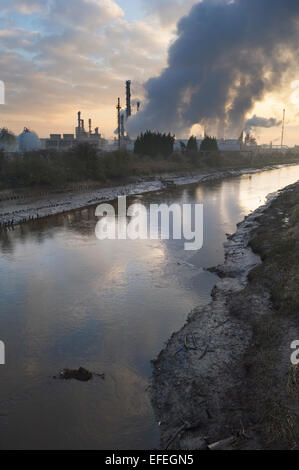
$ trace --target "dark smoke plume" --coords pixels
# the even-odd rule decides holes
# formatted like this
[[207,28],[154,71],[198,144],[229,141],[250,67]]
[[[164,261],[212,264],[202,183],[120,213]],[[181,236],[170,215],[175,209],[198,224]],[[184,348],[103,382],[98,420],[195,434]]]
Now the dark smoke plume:
[[246,121],[245,126],[245,130],[249,132],[251,129],[256,128],[270,128],[280,126],[282,123],[282,121],[278,121],[277,119],[273,118],[268,118],[261,117],[254,115],[254,116]]
[[220,136],[224,133],[238,136],[243,127],[246,115],[253,107],[256,102],[262,100],[266,92],[272,91],[280,85],[285,71],[292,67],[294,57],[298,54],[299,42],[299,0],[203,0],[192,8],[188,16],[182,18],[178,24],[178,38],[171,46],[168,53],[168,65],[160,76],[149,80],[145,85],[147,103],[143,110],[130,120],[129,129],[132,136],[145,129],[174,132],[180,137],[194,124],[199,123]]

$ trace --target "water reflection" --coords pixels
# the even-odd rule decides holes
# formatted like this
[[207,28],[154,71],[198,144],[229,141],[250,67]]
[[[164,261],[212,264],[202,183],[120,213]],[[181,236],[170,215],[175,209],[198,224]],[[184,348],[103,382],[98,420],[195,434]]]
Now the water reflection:
[[[196,253],[184,251],[184,240],[98,241],[95,236],[96,217],[94,207],[34,222],[1,235],[0,290],[0,337],[7,345],[7,366],[0,369],[0,448],[101,448],[112,449],[153,448],[158,446],[158,432],[146,391],[151,373],[150,359],[156,356],[171,333],[181,327],[188,312],[198,305],[207,302],[216,277],[202,269],[222,262],[224,254],[222,245],[226,238],[225,233],[233,232],[238,221],[263,200],[266,194],[295,181],[299,176],[299,168],[286,168],[280,170],[200,185],[193,185],[166,192],[147,194],[137,198],[131,198],[129,202],[140,201],[147,207],[151,203],[178,203],[199,202],[204,204],[204,248]],[[97,372],[106,372],[107,381],[95,380],[89,384],[56,382],[51,378],[61,367],[77,367],[81,365]]]

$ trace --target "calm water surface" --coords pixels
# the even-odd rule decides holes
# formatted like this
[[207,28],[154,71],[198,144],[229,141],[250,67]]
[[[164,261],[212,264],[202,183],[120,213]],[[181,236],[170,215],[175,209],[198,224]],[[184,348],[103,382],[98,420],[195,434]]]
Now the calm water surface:
[[[237,222],[264,202],[266,195],[298,180],[299,165],[228,179],[218,182],[186,186],[173,190],[141,196],[137,199],[147,206],[151,203],[179,203],[196,202],[204,204],[204,247],[198,252],[185,252],[182,241],[98,241],[94,233],[96,221],[93,208],[73,212],[17,228],[12,232],[0,236],[0,339],[6,343],[6,366],[0,366],[0,448],[125,449],[151,449],[159,446],[159,435],[146,390],[151,376],[150,360],[157,355],[173,331],[180,329],[192,309],[209,301],[211,290],[217,278],[203,269],[223,262],[224,257],[223,244],[226,240],[226,233],[234,233]],[[97,378],[88,383],[55,381],[51,378],[63,367],[75,368],[83,366],[95,372],[106,372],[106,381]]]

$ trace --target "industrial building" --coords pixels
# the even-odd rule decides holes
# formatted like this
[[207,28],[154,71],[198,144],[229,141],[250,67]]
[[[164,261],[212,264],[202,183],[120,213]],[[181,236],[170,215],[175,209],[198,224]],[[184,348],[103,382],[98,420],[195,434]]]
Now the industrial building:
[[85,123],[83,119],[81,119],[81,113],[79,110],[78,115],[78,121],[77,126],[75,130],[75,134],[50,134],[50,138],[46,139],[41,139],[43,149],[54,149],[58,151],[66,150],[71,148],[78,143],[87,142],[93,146],[98,149],[104,149],[106,145],[106,141],[99,132],[99,128],[98,127],[94,129],[94,133],[92,130],[92,120],[89,118],[88,132],[85,128]]

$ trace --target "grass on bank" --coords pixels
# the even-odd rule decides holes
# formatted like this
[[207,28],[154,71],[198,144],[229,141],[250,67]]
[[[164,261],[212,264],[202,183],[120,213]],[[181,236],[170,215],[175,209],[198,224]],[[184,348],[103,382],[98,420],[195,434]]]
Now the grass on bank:
[[255,252],[259,253],[263,261],[263,263],[250,273],[250,280],[255,281],[262,276],[264,282],[271,292],[273,302],[276,310],[283,315],[292,314],[298,314],[299,308],[299,293],[298,289],[299,283],[299,189],[298,187],[293,191],[287,192],[282,196],[273,202],[271,212],[267,213],[263,216],[263,221],[262,225],[256,232],[255,236],[251,242],[251,246]]
[[[261,256],[263,262],[249,273],[249,282],[246,288],[234,297],[230,311],[235,315],[243,316],[252,325],[252,337],[250,345],[244,356],[244,365],[247,372],[247,381],[244,385],[244,402],[256,423],[266,448],[283,449],[299,448],[299,410],[298,406],[299,386],[299,366],[292,366],[290,359],[291,353],[290,342],[298,338],[296,334],[299,330],[298,316],[299,304],[299,184],[284,192],[263,212],[259,226],[254,232],[250,244],[253,250]],[[272,310],[264,312],[262,303],[256,303],[256,298],[266,298],[269,292],[272,302]],[[242,305],[246,305],[246,311],[242,310]]]
[[253,167],[258,168],[266,165],[299,162],[299,156],[289,153],[284,155],[278,154],[253,155],[234,152],[230,153],[208,152],[187,152],[183,153],[177,152],[165,157],[160,156],[152,157],[144,155],[139,155],[123,150],[106,153],[101,153],[88,144],[83,143],[65,152],[59,152],[52,150],[45,150],[28,152],[23,155],[17,153],[9,156],[0,151],[0,189],[28,187],[58,187],[70,183],[77,183],[83,181],[93,181],[103,183],[109,183],[114,181],[131,177],[149,177],[156,174],[171,173],[186,171],[191,172],[199,169],[203,170]]

